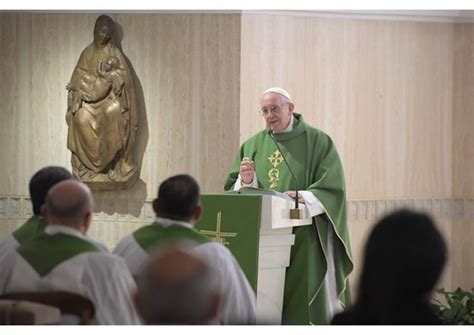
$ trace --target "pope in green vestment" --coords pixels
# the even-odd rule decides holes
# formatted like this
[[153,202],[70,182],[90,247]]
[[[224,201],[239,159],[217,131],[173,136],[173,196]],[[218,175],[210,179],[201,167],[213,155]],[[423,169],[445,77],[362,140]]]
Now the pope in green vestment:
[[[345,183],[342,165],[334,144],[329,136],[322,131],[312,127],[305,123],[302,116],[293,112],[294,106],[288,93],[281,88],[273,88],[266,91],[262,97],[262,112],[268,127],[247,140],[241,147],[233,164],[225,186],[226,191],[233,189],[236,182],[240,182],[244,185],[250,182],[244,178],[250,175],[253,183],[258,182],[258,187],[284,192],[297,189],[295,182],[282,158],[283,153],[297,178],[300,190],[310,191],[323,206],[323,213],[313,217],[313,224],[308,226],[294,227],[295,243],[291,250],[290,264],[286,272],[282,324],[327,324],[331,321],[327,311],[327,303],[326,286],[324,282],[328,266],[327,259],[333,259],[337,294],[337,298],[343,307],[351,302],[348,277],[353,268],[348,228],[346,222],[346,210]],[[333,256],[328,258],[328,233],[332,236]],[[283,152],[279,151],[269,134],[269,129],[274,130],[273,134]]]

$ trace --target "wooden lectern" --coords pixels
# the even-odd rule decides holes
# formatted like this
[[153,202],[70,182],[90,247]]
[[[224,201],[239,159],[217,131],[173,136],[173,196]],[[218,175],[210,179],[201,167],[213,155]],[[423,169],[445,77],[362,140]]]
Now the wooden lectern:
[[292,232],[292,227],[312,224],[312,220],[309,216],[304,205],[300,204],[304,219],[296,220],[290,218],[290,209],[295,207],[294,201],[288,199],[286,195],[273,191],[252,189],[220,194],[203,194],[201,200],[204,210],[204,215],[195,227],[200,233],[213,239],[229,248],[241,266],[254,290],[257,294],[257,324],[266,324],[277,325],[281,323],[286,266],[290,265],[290,257],[291,247],[294,243],[294,236]]

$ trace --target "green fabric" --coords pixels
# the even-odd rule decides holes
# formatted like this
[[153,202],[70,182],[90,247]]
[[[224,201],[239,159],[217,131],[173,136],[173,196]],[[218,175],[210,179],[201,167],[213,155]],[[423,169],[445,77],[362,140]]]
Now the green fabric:
[[133,236],[137,242],[145,251],[150,252],[154,249],[159,247],[169,242],[185,240],[189,240],[197,244],[201,244],[211,242],[211,240],[201,235],[194,229],[192,229],[175,224],[165,227],[156,223],[142,227],[133,233]]
[[35,238],[22,244],[18,249],[19,254],[30,264],[41,277],[45,276],[58,265],[67,260],[79,254],[86,252],[99,252],[100,250],[92,243],[75,236],[60,233],[52,235],[44,233]]
[[46,229],[47,223],[42,220],[40,216],[34,215],[27,220],[22,226],[12,233],[13,237],[17,240],[20,245],[27,241],[32,239],[44,232],[45,227]]
[[[295,242],[291,252],[290,266],[287,270],[286,276],[282,322],[286,324],[329,324],[326,308],[326,299],[324,287],[324,278],[327,267],[326,257],[328,228],[331,227],[334,233],[334,254],[338,297],[344,307],[351,302],[348,277],[353,268],[349,236],[346,220],[345,182],[342,165],[336,149],[330,137],[320,130],[306,125],[301,115],[294,113],[293,131],[286,133],[278,133],[274,135],[298,180],[300,190],[311,191],[323,204],[327,213],[313,218],[313,225],[294,228]],[[260,187],[274,189],[282,192],[295,189],[295,183],[283,160],[275,167],[268,158],[277,150],[275,144],[269,136],[267,130],[262,130],[243,144],[232,166],[230,174],[225,184],[226,191],[232,189],[239,173],[240,163],[243,157],[251,157],[255,162],[256,172]],[[277,181],[272,183],[271,176],[278,176]]]
[[201,234],[205,234],[216,240],[215,235],[209,232],[216,232],[219,221],[221,236],[224,240],[217,241],[228,247],[240,265],[254,291],[257,293],[259,236],[262,198],[261,195],[241,195],[219,194],[203,194],[201,197],[201,203],[204,209],[202,218],[196,223],[196,228]]

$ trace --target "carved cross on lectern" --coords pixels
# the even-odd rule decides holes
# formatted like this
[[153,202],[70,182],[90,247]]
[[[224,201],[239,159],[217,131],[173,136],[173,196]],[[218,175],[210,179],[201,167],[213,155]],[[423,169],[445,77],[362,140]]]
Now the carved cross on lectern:
[[200,230],[199,232],[204,235],[209,236],[214,240],[219,243],[223,245],[229,245],[230,243],[225,240],[226,237],[230,238],[231,237],[236,237],[238,233],[226,232],[221,232],[221,212],[220,210],[217,214],[216,227],[216,231]]

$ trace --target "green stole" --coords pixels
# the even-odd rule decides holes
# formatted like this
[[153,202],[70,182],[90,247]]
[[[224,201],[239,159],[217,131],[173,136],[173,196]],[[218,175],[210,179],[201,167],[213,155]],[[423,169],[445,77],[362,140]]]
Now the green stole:
[[46,228],[47,224],[44,220],[42,220],[40,216],[34,215],[27,220],[22,226],[12,233],[13,237],[17,240],[20,245],[27,241],[32,239],[44,232],[45,228]]
[[199,234],[199,232],[193,228],[188,228],[177,224],[173,224],[165,227],[158,223],[153,223],[137,230],[132,234],[137,243],[146,251],[148,252],[165,244],[168,243],[180,241],[191,241],[199,245],[213,241],[208,238]]
[[45,276],[58,265],[67,260],[79,254],[86,252],[101,252],[94,244],[79,237],[61,233],[57,233],[53,235],[43,233],[35,238],[22,244],[17,250],[20,255],[28,262],[41,277]]
[[[295,243],[291,250],[290,265],[286,272],[282,322],[286,324],[329,324],[324,280],[327,269],[327,244],[328,228],[332,227],[334,234],[334,255],[338,298],[343,306],[351,303],[348,277],[353,268],[349,236],[346,221],[345,181],[341,162],[331,138],[323,132],[306,124],[301,115],[294,113],[293,130],[287,133],[275,133],[274,135],[298,180],[300,190],[310,191],[319,199],[326,209],[326,213],[313,218],[313,225],[293,228]],[[252,137],[243,144],[232,166],[231,171],[225,185],[226,190],[231,190],[239,174],[240,162],[243,157],[250,157],[255,163],[259,187],[267,189],[272,189],[282,192],[295,189],[296,185],[286,165],[267,131],[263,130]]]

